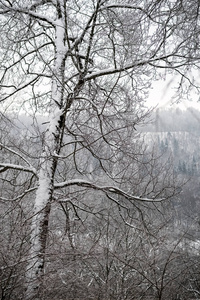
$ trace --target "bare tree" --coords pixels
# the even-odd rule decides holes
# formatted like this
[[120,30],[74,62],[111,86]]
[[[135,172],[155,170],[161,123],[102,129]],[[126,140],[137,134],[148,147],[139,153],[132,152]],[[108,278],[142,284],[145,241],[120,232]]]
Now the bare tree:
[[[182,55],[182,41],[173,39],[173,35],[177,9],[176,5],[167,2],[125,1],[126,2],[101,0],[82,1],[47,0],[37,1],[0,1],[1,25],[1,98],[2,110],[10,108],[16,112],[28,112],[32,117],[32,127],[28,137],[31,145],[37,144],[33,155],[31,149],[25,150],[16,142],[16,146],[2,143],[0,147],[17,159],[15,163],[3,161],[0,164],[2,174],[12,169],[26,174],[26,184],[24,190],[11,197],[2,197],[3,201],[23,199],[30,193],[34,200],[34,209],[31,226],[31,243],[26,274],[27,288],[25,299],[41,299],[50,211],[52,203],[66,200],[73,204],[72,194],[76,191],[94,190],[104,194],[112,201],[122,208],[133,204],[141,216],[137,203],[159,202],[174,193],[174,187],[163,172],[162,181],[168,181],[164,189],[158,179],[158,171],[150,172],[148,168],[144,168],[143,178],[147,181],[142,185],[137,166],[141,161],[141,144],[137,144],[138,140],[135,128],[146,116],[143,99],[147,96],[148,89],[157,68],[178,68],[189,61],[188,55]],[[132,182],[137,178],[140,183],[137,191],[133,190]],[[146,160],[143,165],[156,166],[155,160]],[[39,126],[38,114],[45,115],[45,121]]]

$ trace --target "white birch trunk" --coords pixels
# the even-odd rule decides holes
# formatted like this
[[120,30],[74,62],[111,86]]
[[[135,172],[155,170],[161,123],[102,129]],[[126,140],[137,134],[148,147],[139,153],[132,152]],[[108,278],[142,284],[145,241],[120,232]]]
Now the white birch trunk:
[[28,265],[26,273],[26,291],[25,298],[26,300],[31,299],[37,300],[42,299],[42,284],[44,273],[45,254],[48,231],[49,214],[50,214],[53,189],[54,176],[57,165],[57,159],[55,154],[59,154],[62,139],[63,123],[63,118],[65,114],[63,110],[63,97],[64,63],[65,50],[64,45],[64,26],[61,19],[58,19],[56,29],[56,41],[55,45],[56,49],[54,71],[52,81],[52,97],[50,105],[51,109],[49,118],[50,122],[49,128],[45,136],[43,153],[41,159],[39,175],[38,188],[36,194],[34,208],[34,214],[32,220],[31,245],[28,260]]

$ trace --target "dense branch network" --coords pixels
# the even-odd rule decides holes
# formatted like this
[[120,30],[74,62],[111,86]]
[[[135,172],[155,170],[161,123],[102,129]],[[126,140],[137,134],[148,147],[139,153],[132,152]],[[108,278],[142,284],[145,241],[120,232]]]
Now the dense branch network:
[[[83,191],[88,193],[99,191],[120,208],[125,208],[140,202],[142,206],[161,202],[175,193],[174,178],[169,161],[162,167],[157,162],[160,154],[147,149],[144,141],[136,131],[137,126],[143,123],[148,113],[143,102],[148,96],[148,91],[154,79],[164,75],[159,69],[176,70],[181,74],[199,59],[196,50],[188,50],[188,39],[184,39],[184,30],[176,25],[183,13],[178,3],[169,1],[154,1],[150,3],[140,1],[136,6],[128,1],[67,1],[61,0],[15,1],[0,1],[1,52],[0,65],[1,110],[6,111],[9,118],[13,113],[23,120],[23,114],[31,115],[32,122],[26,126],[21,125],[7,135],[2,132],[1,150],[3,155],[0,165],[1,181],[4,189],[1,193],[0,198],[3,202],[21,203],[22,199],[31,199],[33,204],[30,228],[30,242],[27,262],[25,299],[41,299],[44,275],[50,216],[52,204],[60,201],[56,196],[60,192],[64,199],[68,199],[76,212],[76,201],[73,197],[77,193],[83,202],[88,200]],[[75,249],[70,233],[68,207],[63,206],[67,222],[67,229],[71,247]],[[137,208],[138,215],[132,218],[143,220],[142,209]],[[188,28],[191,23],[190,17],[187,21]],[[180,19],[177,25],[183,24]]]

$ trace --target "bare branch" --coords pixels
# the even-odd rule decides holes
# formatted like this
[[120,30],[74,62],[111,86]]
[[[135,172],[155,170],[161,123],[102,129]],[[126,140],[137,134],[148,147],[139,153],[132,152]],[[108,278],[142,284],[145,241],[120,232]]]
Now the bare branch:
[[76,180],[70,180],[60,183],[58,183],[54,185],[55,189],[60,188],[76,185],[77,186],[84,187],[96,190],[102,191],[106,193],[108,192],[122,196],[129,200],[145,202],[161,202],[165,200],[164,198],[159,199],[151,198],[153,199],[144,198],[140,198],[140,197],[129,194],[122,190],[117,187],[113,186],[100,186],[91,182],[79,179],[74,179]]
[[35,192],[37,189],[37,187],[34,187],[30,188],[26,190],[21,194],[16,197],[10,198],[8,198],[0,197],[0,201],[5,202],[9,202],[21,200],[23,198],[28,194],[32,192]]

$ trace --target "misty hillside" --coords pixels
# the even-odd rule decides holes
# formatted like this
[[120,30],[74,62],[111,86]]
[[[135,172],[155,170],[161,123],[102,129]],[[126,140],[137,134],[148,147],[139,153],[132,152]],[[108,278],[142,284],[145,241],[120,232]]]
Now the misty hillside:
[[199,239],[200,237],[199,230],[192,224],[199,223],[200,201],[200,187],[199,183],[200,169],[200,111],[193,108],[189,108],[183,111],[179,109],[158,110],[153,113],[151,123],[142,128],[142,134],[145,141],[148,146],[154,149],[163,161],[169,158],[173,166],[175,176],[177,179],[186,180],[187,182],[182,188],[181,192],[177,198],[173,200],[174,210],[176,212],[176,216],[174,220],[175,230],[177,226],[181,225],[182,228],[189,228],[190,235]]
[[151,121],[142,129],[148,132],[179,132],[177,131],[195,133],[199,135],[200,135],[200,110],[191,107],[184,110],[182,110],[178,108],[174,109],[173,108],[169,109],[158,109],[153,112],[151,116]]
[[193,108],[188,108],[187,110],[183,111],[179,109],[163,110],[157,109],[152,115],[152,119],[153,121],[148,124],[142,129],[147,145],[151,145],[153,144],[156,149],[165,156],[170,154],[173,158],[174,168],[177,173],[181,173],[189,175],[199,175],[200,171],[200,151],[199,153],[200,145],[200,111]]

